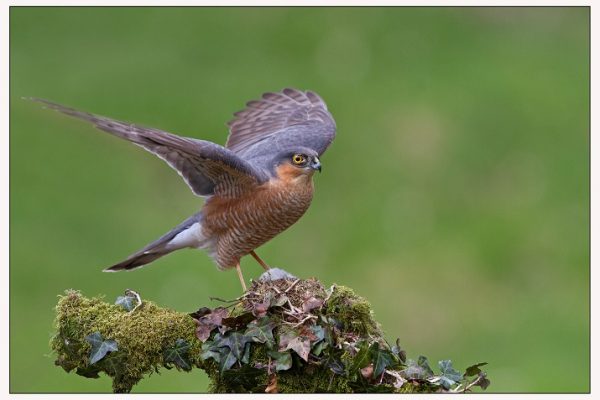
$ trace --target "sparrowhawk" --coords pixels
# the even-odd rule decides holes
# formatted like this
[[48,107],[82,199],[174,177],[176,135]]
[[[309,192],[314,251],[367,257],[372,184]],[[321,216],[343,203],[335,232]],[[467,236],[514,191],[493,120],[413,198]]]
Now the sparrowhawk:
[[245,109],[236,113],[229,123],[229,134],[225,147],[208,141],[178,136],[157,129],[147,128],[76,110],[43,99],[32,99],[64,114],[91,122],[99,129],[134,143],[164,160],[182,177],[195,195],[207,198],[200,210],[167,233],[121,262],[109,267],[105,271],[129,270],[143,266],[171,252],[184,248],[205,249],[220,269],[236,268],[243,287],[246,291],[239,260],[250,253],[264,269],[270,268],[258,256],[254,250],[294,224],[307,210],[313,197],[313,173],[321,170],[320,157],[335,138],[336,125],[323,100],[315,92],[286,88],[280,92],[263,94],[261,99],[248,102]]

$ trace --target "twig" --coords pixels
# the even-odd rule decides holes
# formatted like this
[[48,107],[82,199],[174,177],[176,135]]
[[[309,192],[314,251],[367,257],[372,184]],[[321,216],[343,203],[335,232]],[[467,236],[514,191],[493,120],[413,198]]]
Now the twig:
[[291,290],[300,280],[301,279],[296,279],[285,291],[285,293],[288,293],[290,289]]
[[240,301],[242,297],[237,298],[232,300],[227,300],[217,297],[211,297],[213,296],[209,297],[210,300],[215,301],[215,300],[218,301],[225,303],[233,303],[238,302]]
[[465,387],[463,391],[463,393],[466,393],[466,391],[477,385],[481,380],[485,378],[485,375],[481,374],[479,374],[477,378],[467,385]]
[[125,295],[128,296],[133,296],[135,297],[137,302],[136,306],[134,306],[132,310],[129,311],[130,314],[134,312],[137,308],[141,306],[142,304],[141,296],[135,291],[130,289],[126,289],[125,291]]
[[296,319],[299,320],[302,318],[300,317],[295,313],[287,311],[283,311],[283,313]]
[[313,315],[310,315],[308,316],[297,323],[291,326],[293,327],[297,327],[301,325],[305,322],[311,319],[317,319],[317,317]]
[[301,313],[300,309],[297,308],[293,306],[291,302],[288,297],[287,302],[290,308],[290,310],[294,312],[295,313]]

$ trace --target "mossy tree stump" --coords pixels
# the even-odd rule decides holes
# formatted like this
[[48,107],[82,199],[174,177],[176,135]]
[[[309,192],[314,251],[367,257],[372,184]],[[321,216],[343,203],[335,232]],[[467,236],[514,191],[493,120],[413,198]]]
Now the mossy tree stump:
[[439,373],[434,373],[423,356],[415,360],[408,359],[398,343],[391,347],[385,340],[368,302],[346,287],[334,285],[327,289],[315,279],[300,280],[283,273],[283,279],[274,279],[266,272],[243,296],[214,309],[204,307],[191,314],[182,313],[159,307],[151,301],[141,300],[135,292],[129,291],[112,305],[98,298],[86,298],[76,291],[67,291],[57,304],[56,333],[51,342],[52,349],[57,354],[56,365],[88,378],[96,378],[101,371],[113,378],[113,392],[127,392],[147,374],[167,368],[189,371],[196,367],[206,371],[211,381],[209,391],[215,393],[265,392],[269,393],[440,392],[465,392],[477,386],[485,389],[489,382],[480,367],[486,363],[475,364],[462,373],[455,370],[449,360],[439,361]]

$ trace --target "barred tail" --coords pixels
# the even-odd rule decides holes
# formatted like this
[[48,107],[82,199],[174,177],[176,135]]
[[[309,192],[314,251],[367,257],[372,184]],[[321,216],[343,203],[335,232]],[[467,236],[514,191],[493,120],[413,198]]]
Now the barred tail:
[[189,247],[196,248],[206,246],[207,239],[202,235],[201,216],[201,212],[198,212],[161,237],[127,258],[127,259],[104,270],[106,272],[114,272],[124,270],[130,270],[144,266],[163,256],[168,254],[176,250]]

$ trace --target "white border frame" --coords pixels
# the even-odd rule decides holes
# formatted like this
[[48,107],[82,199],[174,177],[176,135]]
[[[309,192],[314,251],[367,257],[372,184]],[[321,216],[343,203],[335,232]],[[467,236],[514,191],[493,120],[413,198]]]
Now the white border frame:
[[[9,124],[9,6],[16,6],[367,6],[371,7],[380,6],[591,6],[591,47],[590,70],[593,76],[593,67],[597,65],[598,55],[594,50],[599,40],[598,30],[593,27],[600,25],[600,19],[595,12],[592,1],[564,0],[543,1],[539,0],[522,1],[484,0],[446,0],[430,1],[375,0],[369,2],[362,0],[274,0],[252,1],[228,0],[214,1],[180,0],[171,2],[164,0],[82,0],[78,1],[72,0],[53,1],[49,0],[4,0],[0,6],[0,29],[2,33],[0,38],[1,60],[0,87],[6,88],[0,98],[2,131],[0,138],[1,155],[0,160],[0,184],[6,191],[2,197],[1,225],[2,271],[0,311],[6,317],[9,313]],[[116,398],[111,394],[9,394],[9,319],[5,317],[0,333],[2,341],[0,348],[0,394],[4,394],[8,399],[37,399],[42,398],[61,400],[66,398],[87,399],[103,399]],[[595,100],[598,90],[592,75],[591,79],[590,134],[591,156],[591,221],[591,249],[599,248],[600,242],[596,232],[600,222],[598,214],[593,212],[594,206],[598,204],[600,161],[595,131],[594,117],[600,111]],[[195,399],[200,398],[238,399],[257,398],[262,395],[246,395],[240,394],[228,395],[192,394],[130,394],[129,398],[157,399],[176,396],[180,398]],[[524,397],[535,399],[546,399],[550,397],[564,399],[579,399],[583,397],[591,397],[591,394],[487,394],[470,394],[468,398],[501,398]],[[596,258],[591,252],[591,338],[597,330],[593,311],[598,301],[594,288],[599,287],[594,269]],[[591,346],[591,376],[598,376],[598,349],[592,339]],[[345,398],[349,395],[339,394],[319,395],[278,395],[282,399],[310,396]],[[371,398],[396,398],[400,395],[362,395]],[[589,383],[593,393],[595,385],[593,378]],[[438,395],[419,395],[419,398],[429,398]]]

